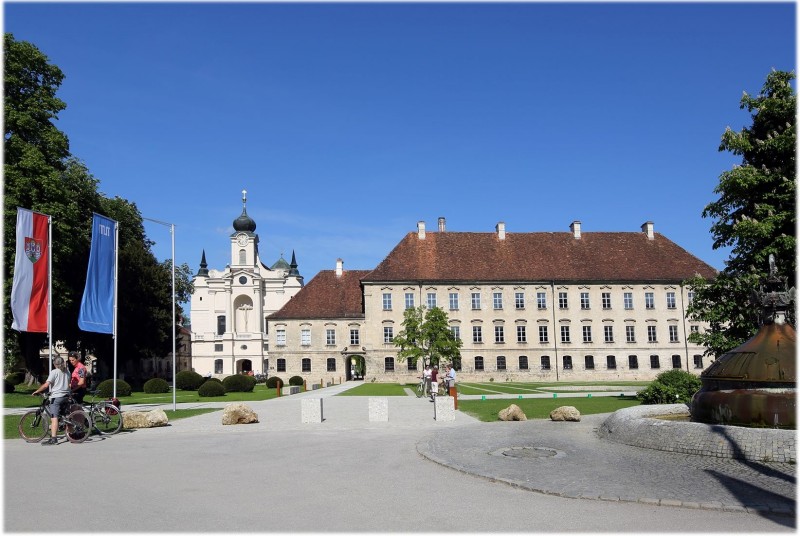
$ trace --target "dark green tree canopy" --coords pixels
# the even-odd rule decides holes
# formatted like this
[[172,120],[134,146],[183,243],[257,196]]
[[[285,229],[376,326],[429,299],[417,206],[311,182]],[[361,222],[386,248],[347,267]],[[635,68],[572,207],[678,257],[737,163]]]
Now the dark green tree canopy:
[[[715,192],[720,197],[705,207],[702,216],[714,220],[711,227],[715,248],[731,247],[731,254],[725,268],[713,282],[695,278],[688,283],[695,289],[695,298],[688,310],[688,318],[708,322],[711,328],[704,333],[692,334],[692,340],[705,344],[708,353],[718,356],[749,339],[758,328],[759,309],[748,300],[751,292],[764,282],[769,270],[769,255],[773,254],[777,260],[780,274],[787,277],[790,287],[796,284],[796,92],[792,86],[795,72],[771,71],[759,95],[753,97],[745,93],[739,106],[751,113],[752,125],[736,132],[726,128],[719,150],[742,156],[742,163],[721,174]],[[794,323],[793,313],[789,319]]]
[[460,363],[460,349],[462,341],[454,337],[448,323],[447,313],[439,307],[435,307],[428,310],[423,306],[406,309],[404,313],[403,329],[394,339],[395,346],[399,347],[398,357],[401,361],[407,359],[414,364],[421,358],[425,364],[439,365],[447,362]]

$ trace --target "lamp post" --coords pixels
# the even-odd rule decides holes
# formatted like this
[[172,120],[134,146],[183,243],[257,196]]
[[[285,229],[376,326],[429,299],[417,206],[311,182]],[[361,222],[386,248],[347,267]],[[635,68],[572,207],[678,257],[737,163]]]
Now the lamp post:
[[177,410],[176,403],[176,308],[175,285],[175,224],[144,217],[142,219],[170,227],[172,260],[171,272],[172,278],[171,282],[172,288],[172,376],[173,411]]

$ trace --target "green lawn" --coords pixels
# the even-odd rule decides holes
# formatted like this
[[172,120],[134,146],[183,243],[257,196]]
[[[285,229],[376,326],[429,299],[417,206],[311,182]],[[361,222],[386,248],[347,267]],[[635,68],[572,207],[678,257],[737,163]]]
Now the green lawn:
[[529,419],[547,419],[552,410],[558,407],[566,405],[573,406],[583,415],[602,413],[610,413],[623,408],[640,405],[640,401],[633,397],[610,397],[576,398],[562,399],[542,398],[510,399],[466,400],[458,400],[458,409],[485,422],[498,421],[498,412],[512,404],[518,405]]
[[[539,383],[527,382],[483,382],[479,383],[469,382],[458,384],[458,393],[466,395],[512,394],[550,393],[557,392],[585,392],[605,390],[609,387],[618,387],[625,391],[640,390],[647,386],[650,382],[619,381],[621,382],[543,382]],[[572,386],[582,388],[576,390]]]
[[416,385],[403,385],[395,383],[365,383],[341,393],[336,396],[408,396],[404,389],[406,387],[413,389]]

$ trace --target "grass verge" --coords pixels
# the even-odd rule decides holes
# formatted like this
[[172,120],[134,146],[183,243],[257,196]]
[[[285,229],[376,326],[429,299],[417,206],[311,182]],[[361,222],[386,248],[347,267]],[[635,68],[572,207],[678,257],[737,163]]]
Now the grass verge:
[[458,400],[458,409],[484,422],[493,422],[498,420],[498,412],[513,404],[518,405],[529,419],[547,419],[552,410],[558,407],[566,405],[573,406],[583,415],[603,413],[610,413],[623,408],[640,405],[640,401],[633,397],[625,396],[617,397],[574,398],[564,399],[541,399],[537,398],[513,399],[463,400]]

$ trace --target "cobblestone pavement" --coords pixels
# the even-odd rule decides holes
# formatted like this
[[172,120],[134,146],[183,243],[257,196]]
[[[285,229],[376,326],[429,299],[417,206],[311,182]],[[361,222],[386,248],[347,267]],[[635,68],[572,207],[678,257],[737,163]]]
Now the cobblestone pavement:
[[608,415],[583,416],[581,422],[557,422],[546,420],[471,424],[439,431],[417,443],[418,452],[428,459],[457,470],[533,491],[564,497],[610,501],[623,501],[701,509],[736,511],[769,512],[795,516],[796,465],[784,463],[762,463],[659,451],[615,443],[598,438],[597,430]]

